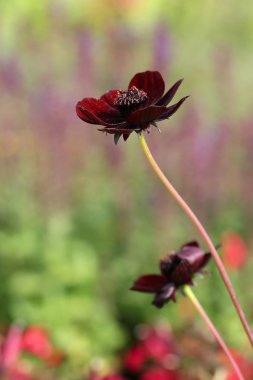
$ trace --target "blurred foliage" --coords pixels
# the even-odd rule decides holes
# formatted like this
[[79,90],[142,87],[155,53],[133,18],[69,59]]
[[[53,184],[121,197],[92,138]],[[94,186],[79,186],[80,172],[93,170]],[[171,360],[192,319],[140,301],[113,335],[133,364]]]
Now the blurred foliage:
[[[132,136],[128,142],[115,147],[110,137],[106,137],[78,120],[74,110],[75,102],[85,96],[98,96],[109,88],[124,88],[135,72],[147,69],[160,69],[167,81],[167,86],[182,76],[186,78],[180,93],[192,95],[185,107],[170,121],[162,123],[162,136],[153,131],[149,139],[151,147],[162,167],[207,226],[217,244],[226,230],[236,230],[246,241],[250,250],[253,244],[252,225],[252,154],[253,140],[252,89],[253,82],[252,71],[253,11],[250,0],[238,4],[235,0],[217,1],[116,0],[78,1],[60,0],[37,2],[26,0],[1,0],[0,5],[0,34],[2,49],[0,60],[0,82],[2,89],[0,139],[0,168],[1,188],[0,211],[0,322],[5,323],[20,319],[24,324],[38,323],[48,328],[57,344],[68,354],[71,371],[86,367],[92,358],[100,357],[109,359],[129,341],[132,329],[138,323],[169,319],[176,332],[189,323],[205,329],[184,298],[159,312],[150,305],[150,297],[129,292],[132,282],[140,273],[157,272],[157,260],[169,250],[177,249],[181,244],[199,237],[186,218],[166,193],[145,162],[136,137]],[[196,292],[212,318],[229,343],[238,347],[245,347],[245,336],[213,264],[207,277],[199,282]],[[239,272],[232,273],[232,279],[249,320],[253,319],[252,288],[249,284],[252,268],[250,254],[247,265]]]

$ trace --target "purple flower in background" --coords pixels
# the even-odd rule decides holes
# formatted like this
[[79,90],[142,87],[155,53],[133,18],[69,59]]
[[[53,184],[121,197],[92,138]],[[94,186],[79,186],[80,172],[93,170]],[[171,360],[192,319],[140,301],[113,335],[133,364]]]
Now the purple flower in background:
[[153,52],[154,67],[156,67],[159,71],[163,71],[170,72],[171,62],[172,64],[173,49],[174,45],[173,36],[171,32],[167,22],[161,22],[161,19],[156,26],[154,31]]
[[77,103],[76,108],[77,115],[84,121],[91,124],[100,125],[105,126],[100,131],[114,134],[114,141],[117,143],[122,134],[125,141],[133,131],[140,132],[147,129],[152,125],[156,126],[156,122],[167,119],[174,114],[186,99],[187,96],[183,98],[171,106],[167,107],[173,98],[182,82],[182,79],[178,81],[164,94],[165,88],[165,84],[161,74],[157,71],[145,71],[147,72],[137,73],[131,80],[127,90],[112,90],[107,92],[98,99],[92,98],[85,98]]
[[136,280],[131,288],[131,290],[150,293],[155,293],[155,297],[153,303],[156,307],[160,308],[164,306],[164,304],[171,300],[176,301],[176,292],[178,288],[184,285],[194,285],[193,280],[193,276],[197,273],[202,273],[202,269],[207,265],[211,257],[211,253],[206,253],[202,250],[197,242],[193,241],[186,244],[181,247],[180,251],[173,254],[166,255],[165,258],[160,261],[160,267],[161,275],[153,274],[143,275]]

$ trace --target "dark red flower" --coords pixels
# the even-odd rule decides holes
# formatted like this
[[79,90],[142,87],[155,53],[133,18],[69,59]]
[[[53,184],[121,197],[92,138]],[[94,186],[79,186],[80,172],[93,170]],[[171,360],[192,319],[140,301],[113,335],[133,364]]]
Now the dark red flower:
[[209,261],[211,257],[211,253],[206,253],[202,250],[197,242],[193,241],[182,246],[179,252],[172,254],[168,254],[165,258],[160,261],[160,267],[161,275],[153,274],[143,275],[136,280],[130,290],[151,293],[155,293],[155,297],[153,303],[156,307],[160,308],[171,299],[175,302],[176,300],[176,292],[178,288],[184,285],[193,285],[193,277],[195,273],[201,273],[203,268]]
[[178,81],[164,94],[165,88],[165,84],[161,74],[157,71],[145,71],[147,72],[137,73],[131,80],[127,90],[112,90],[107,92],[98,99],[92,98],[85,98],[77,103],[76,108],[77,115],[85,122],[92,124],[104,126],[100,131],[114,134],[114,141],[117,143],[122,134],[125,141],[133,131],[139,133],[144,130],[146,130],[152,125],[156,126],[156,122],[167,119],[174,114],[186,99],[187,96],[183,98],[171,106],[167,107],[173,98],[182,82],[182,79]]

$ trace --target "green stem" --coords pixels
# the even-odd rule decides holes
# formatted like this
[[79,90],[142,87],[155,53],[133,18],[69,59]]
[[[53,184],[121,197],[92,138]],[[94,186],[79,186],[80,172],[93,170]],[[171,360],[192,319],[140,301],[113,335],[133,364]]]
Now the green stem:
[[214,325],[211,321],[195,295],[192,290],[189,286],[185,286],[184,289],[185,294],[186,294],[193,304],[205,322],[215,338],[222,349],[228,358],[234,370],[237,375],[239,380],[244,380],[244,378],[238,366],[229,350],[224,341],[217,330]]
[[156,162],[151,153],[148,147],[145,139],[143,135],[140,135],[140,142],[146,156],[153,169],[164,185],[180,206],[188,216],[194,225],[197,229],[209,248],[218,269],[226,287],[231,298],[244,329],[252,346],[253,346],[253,336],[243,311],[238,300],[232,285],[225,268],[214,245],[211,240],[208,234],[201,223],[197,217],[191,209],[179,194],[163,173]]

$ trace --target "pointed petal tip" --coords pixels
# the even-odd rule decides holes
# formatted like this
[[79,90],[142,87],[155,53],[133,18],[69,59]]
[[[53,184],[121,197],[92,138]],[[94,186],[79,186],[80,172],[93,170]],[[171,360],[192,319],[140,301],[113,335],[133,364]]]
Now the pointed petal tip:
[[156,119],[156,121],[161,121],[170,118],[181,106],[189,96],[184,96],[186,97],[181,98],[178,102],[166,108],[166,110],[161,116]]
[[182,83],[184,79],[185,78],[180,78],[182,79],[177,80],[173,85],[163,96],[157,103],[157,105],[162,106],[162,105],[167,106],[171,102],[178,90]]
[[122,134],[123,133],[115,133],[114,136],[114,142],[116,146],[118,142]]
[[124,141],[127,141],[128,137],[129,139],[130,134],[124,134],[123,132],[123,137]]
[[179,79],[176,83],[178,83],[179,87],[181,84],[184,80],[184,78]]

